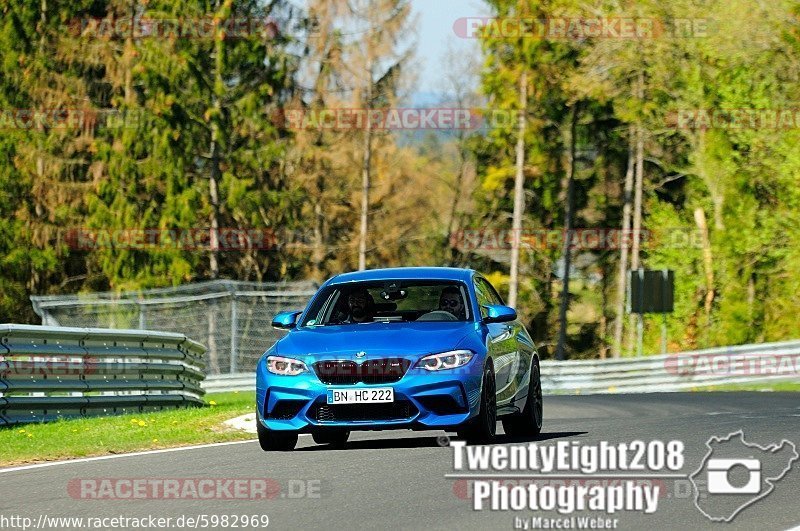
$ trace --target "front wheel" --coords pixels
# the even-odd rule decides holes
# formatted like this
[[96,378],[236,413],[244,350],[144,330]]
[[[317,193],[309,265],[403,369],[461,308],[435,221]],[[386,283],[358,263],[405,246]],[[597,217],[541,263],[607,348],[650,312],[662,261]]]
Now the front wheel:
[[256,418],[257,430],[259,442],[263,451],[290,451],[294,449],[298,440],[298,436],[297,432],[287,432],[270,430],[264,426],[258,418]]
[[506,434],[511,436],[528,437],[536,436],[541,432],[543,421],[543,404],[541,378],[539,364],[538,360],[534,359],[531,369],[531,377],[526,402],[522,412],[517,414],[511,415],[502,419],[503,427]]
[[477,416],[469,421],[463,428],[458,430],[458,437],[471,442],[482,443],[486,443],[491,442],[496,433],[497,412],[496,399],[496,388],[495,377],[491,366],[487,364],[483,373],[481,399],[479,412]]

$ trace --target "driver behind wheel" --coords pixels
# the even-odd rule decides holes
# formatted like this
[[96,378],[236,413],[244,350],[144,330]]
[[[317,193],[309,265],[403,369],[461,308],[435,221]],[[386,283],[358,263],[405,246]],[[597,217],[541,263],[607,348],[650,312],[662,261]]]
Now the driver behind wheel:
[[455,286],[446,286],[440,294],[439,305],[439,310],[448,312],[453,315],[459,320],[465,320],[465,309],[462,296],[460,290]]
[[366,289],[361,288],[350,293],[347,300],[350,313],[349,317],[342,322],[346,323],[357,323],[372,322],[374,315],[374,309],[375,303],[373,298]]

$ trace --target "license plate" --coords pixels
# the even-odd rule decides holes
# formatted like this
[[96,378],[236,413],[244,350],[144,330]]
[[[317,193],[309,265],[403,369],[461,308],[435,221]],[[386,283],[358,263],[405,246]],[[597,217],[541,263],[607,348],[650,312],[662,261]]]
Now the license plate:
[[394,401],[394,392],[393,388],[389,387],[385,388],[351,389],[327,389],[327,404],[355,404],[378,403],[390,403]]

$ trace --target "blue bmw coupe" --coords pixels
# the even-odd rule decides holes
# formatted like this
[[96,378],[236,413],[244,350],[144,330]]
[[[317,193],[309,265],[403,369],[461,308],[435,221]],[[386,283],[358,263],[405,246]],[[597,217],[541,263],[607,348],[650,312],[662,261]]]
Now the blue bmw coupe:
[[474,442],[489,442],[495,435],[497,418],[501,419],[507,435],[532,436],[540,432],[542,424],[542,394],[538,355],[531,338],[511,307],[505,306],[497,292],[485,278],[473,270],[449,268],[394,268],[347,273],[334,276],[321,286],[305,310],[279,313],[271,325],[289,332],[260,358],[257,368],[257,425],[260,444],[264,450],[292,450],[300,433],[311,433],[316,443],[342,447],[353,430],[432,429],[458,432],[458,436]]

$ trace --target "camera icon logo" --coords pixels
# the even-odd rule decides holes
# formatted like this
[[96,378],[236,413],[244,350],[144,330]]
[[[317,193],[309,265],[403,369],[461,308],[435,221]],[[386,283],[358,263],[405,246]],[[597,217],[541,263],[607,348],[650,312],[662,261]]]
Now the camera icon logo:
[[776,484],[787,475],[793,465],[800,457],[793,442],[785,439],[780,442],[763,446],[745,441],[744,433],[740,430],[723,437],[711,437],[706,444],[708,450],[699,468],[688,477],[694,488],[694,504],[706,517],[715,522],[731,522],[740,512],[768,495],[776,488]]
[[[707,463],[707,489],[709,494],[758,494],[761,489],[761,462],[757,459],[709,459]],[[749,473],[748,481],[744,485],[738,486],[734,486],[730,479],[730,473],[736,467],[744,467]]]

